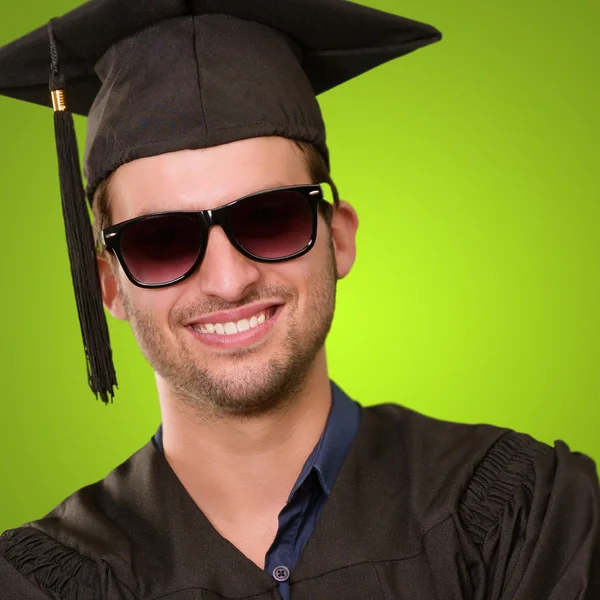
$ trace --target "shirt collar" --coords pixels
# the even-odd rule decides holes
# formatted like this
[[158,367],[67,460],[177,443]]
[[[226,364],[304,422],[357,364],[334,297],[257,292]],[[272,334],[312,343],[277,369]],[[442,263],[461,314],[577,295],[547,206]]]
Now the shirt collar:
[[290,495],[290,500],[313,470],[317,475],[319,482],[325,494],[329,495],[340,471],[346,456],[355,437],[360,423],[361,409],[359,404],[352,400],[331,380],[332,405],[324,431],[319,441],[305,463],[300,475]]

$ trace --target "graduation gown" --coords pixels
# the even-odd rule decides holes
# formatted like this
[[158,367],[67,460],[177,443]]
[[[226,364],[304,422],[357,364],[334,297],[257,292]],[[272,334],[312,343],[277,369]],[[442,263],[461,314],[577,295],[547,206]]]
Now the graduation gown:
[[[525,435],[490,426],[453,424],[429,418],[395,405],[381,405],[363,409],[360,428],[315,528],[289,580],[292,600],[435,600],[600,600],[599,489],[594,462],[558,441],[554,449]],[[132,600],[136,599],[187,600],[278,600],[277,582],[219,535],[186,492],[162,454],[150,442],[106,478],[73,494],[44,518],[0,536],[0,599],[5,600]]]

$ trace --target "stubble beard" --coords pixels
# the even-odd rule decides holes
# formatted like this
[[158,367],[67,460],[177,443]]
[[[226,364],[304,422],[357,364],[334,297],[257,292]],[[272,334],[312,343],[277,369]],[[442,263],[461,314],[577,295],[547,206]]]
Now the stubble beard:
[[198,342],[180,327],[187,317],[200,314],[188,306],[170,317],[178,326],[177,346],[173,348],[172,337],[168,340],[151,313],[139,311],[121,285],[120,292],[131,327],[142,352],[155,371],[168,385],[173,394],[190,409],[205,416],[242,417],[254,416],[278,410],[299,396],[304,389],[317,355],[323,346],[332,324],[335,307],[337,279],[337,268],[333,246],[330,240],[327,260],[320,273],[315,273],[308,290],[305,314],[300,316],[297,294],[289,287],[264,287],[249,294],[239,306],[275,296],[284,300],[288,330],[277,354],[264,361],[255,361],[251,364],[243,364],[256,350],[241,349],[227,354],[230,361],[239,361],[240,365],[219,372],[200,365],[197,354]]

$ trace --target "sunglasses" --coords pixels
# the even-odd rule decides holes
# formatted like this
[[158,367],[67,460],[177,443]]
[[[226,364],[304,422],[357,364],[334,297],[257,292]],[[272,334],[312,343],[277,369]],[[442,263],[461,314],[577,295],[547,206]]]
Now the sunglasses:
[[200,266],[206,251],[210,227],[220,225],[231,243],[241,254],[254,261],[269,263],[282,262],[302,256],[314,246],[317,234],[318,210],[321,204],[325,210],[331,210],[331,204],[324,200],[321,185],[301,185],[277,188],[252,194],[215,209],[198,211],[168,212],[147,215],[125,221],[105,229],[100,234],[100,251],[105,249],[114,253],[130,281],[137,286],[145,288],[158,288],[176,284],[191,276]]

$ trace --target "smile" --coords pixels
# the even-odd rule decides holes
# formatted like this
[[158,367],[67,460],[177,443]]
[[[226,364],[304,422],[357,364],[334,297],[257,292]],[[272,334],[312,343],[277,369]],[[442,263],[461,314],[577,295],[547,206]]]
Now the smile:
[[203,334],[232,335],[250,330],[255,328],[269,320],[276,314],[277,307],[272,307],[268,309],[250,317],[242,319],[236,322],[214,323],[208,323],[192,325],[192,329],[198,333]]

